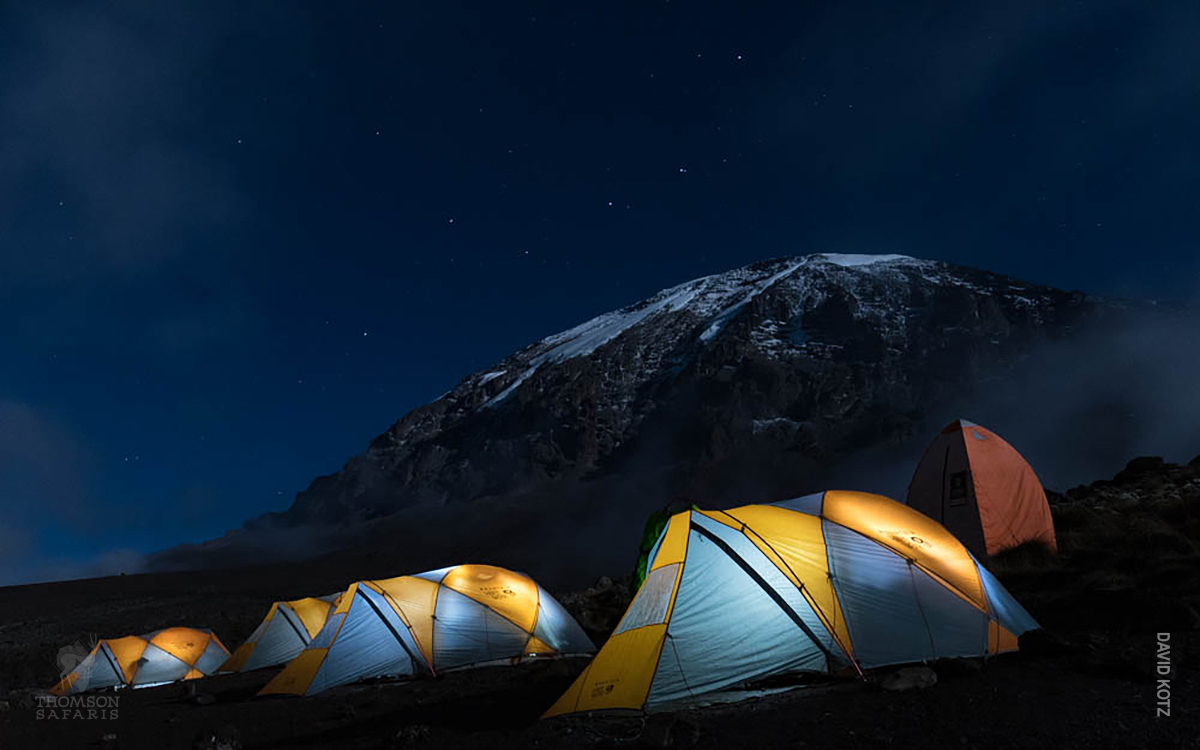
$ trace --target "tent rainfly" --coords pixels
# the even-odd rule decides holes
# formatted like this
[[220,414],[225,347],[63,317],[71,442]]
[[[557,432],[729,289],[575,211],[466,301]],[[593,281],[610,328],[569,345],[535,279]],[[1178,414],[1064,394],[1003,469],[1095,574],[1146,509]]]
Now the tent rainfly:
[[673,516],[650,556],[649,574],[612,635],[586,669],[545,715],[602,710],[649,710],[748,681],[786,672],[859,673],[864,669],[945,657],[974,657],[1016,650],[1018,635],[1038,625],[988,571],[943,527],[917,512],[883,496],[854,492],[831,491],[770,505],[749,505],[725,511],[687,511]]
[[965,420],[956,420],[943,429],[926,450],[908,488],[907,504],[946,527],[975,555],[982,558],[1031,540],[1038,540],[1053,550],[1057,549],[1052,517],[1044,489],[1030,465],[1010,444],[986,428]]
[[532,657],[594,654],[595,647],[565,608],[529,577],[503,568],[486,565],[461,565],[411,576],[355,582],[345,590],[320,632],[298,656],[260,691],[260,695],[284,693],[310,695],[335,686],[373,677],[426,674],[484,664],[513,663]]
[[216,635],[209,630],[180,627],[171,627],[145,635],[101,640],[82,661],[49,690],[54,695],[63,696],[101,688],[130,686],[136,688],[155,686],[180,680],[189,680],[211,675],[229,657],[229,653]]
[[286,663],[299,654],[322,628],[339,595],[333,594],[321,597],[310,597],[294,600],[274,602],[264,619],[248,638],[218,670],[219,673],[247,671]]

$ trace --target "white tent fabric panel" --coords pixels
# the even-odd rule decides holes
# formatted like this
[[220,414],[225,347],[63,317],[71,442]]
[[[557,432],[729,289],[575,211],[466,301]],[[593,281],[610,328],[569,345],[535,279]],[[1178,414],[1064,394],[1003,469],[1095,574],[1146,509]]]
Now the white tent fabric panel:
[[664,526],[648,555],[646,561],[646,568],[647,572],[650,572],[667,531],[669,524]]
[[164,650],[153,644],[147,644],[138,662],[139,665],[134,676],[132,684],[138,686],[170,682],[181,679],[191,670],[191,666]]
[[371,612],[380,618],[392,639],[397,641],[413,663],[412,671],[429,668],[409,627],[388,601],[388,597],[367,587],[359,587],[358,592],[358,597],[367,603]]
[[114,666],[116,662],[106,645],[102,643],[97,649],[83,659],[75,670],[80,676],[65,693],[72,694],[93,689],[118,686],[124,684],[124,678]]
[[932,637],[934,657],[940,658],[977,656],[988,652],[987,615],[933,579],[927,573],[915,566],[909,566],[920,607]]
[[451,570],[459,566],[451,566],[439,569],[416,574],[414,574],[414,577],[420,578],[440,583]]
[[538,586],[538,608],[537,623],[534,630],[534,636],[554,649],[561,655],[588,654],[596,650],[594,645],[578,623],[554,597]]
[[647,707],[718,689],[747,680],[798,669],[823,669],[826,662],[825,654],[746,570],[710,539],[692,530],[683,575],[655,676],[647,698]]
[[312,680],[307,692],[311,694],[337,685],[377,676],[414,674],[413,660],[406,649],[366,600],[364,588],[360,587],[333,644]]
[[653,624],[660,624],[666,620],[671,597],[681,567],[681,563],[673,563],[650,571],[613,633],[614,636],[627,631]]
[[816,516],[820,516],[824,497],[824,491],[786,500],[771,503],[772,505]]
[[920,608],[907,561],[903,558],[868,538],[837,524],[824,521],[823,528],[828,550],[831,575],[847,624],[856,660],[864,668],[924,660],[933,656],[933,643]]
[[439,592],[436,607],[433,638],[434,662],[440,671],[475,664],[522,656],[530,635],[487,607],[451,589],[443,588]]
[[208,644],[203,652],[193,665],[197,670],[206,675],[215,674],[218,668],[229,658],[229,654],[220,644],[215,637]]
[[308,647],[313,649],[330,647],[339,630],[340,626],[344,620],[347,613],[336,613],[330,615],[321,629],[308,645]]
[[1016,636],[1039,627],[1036,621],[995,578],[987,569],[976,561],[976,565],[985,593],[990,611],[1000,624]]
[[693,514],[693,523],[721,540],[771,588],[803,622],[808,632],[796,625],[801,637],[815,638],[826,651],[836,659],[840,658],[845,661],[840,649],[804,595],[780,569],[742,532],[699,514]]
[[265,626],[264,631],[258,635],[257,643],[241,670],[246,671],[287,661],[299,654],[307,644],[301,637],[293,623],[289,622],[283,614],[284,606],[279,606],[275,614]]

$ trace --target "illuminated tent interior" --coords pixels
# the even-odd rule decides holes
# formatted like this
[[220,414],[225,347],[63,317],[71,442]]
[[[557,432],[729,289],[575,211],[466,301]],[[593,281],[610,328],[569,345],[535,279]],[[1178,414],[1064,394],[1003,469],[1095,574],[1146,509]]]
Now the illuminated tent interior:
[[411,576],[357,582],[348,587],[313,641],[264,687],[259,695],[285,693],[306,695],[371,677],[427,674],[485,664],[517,663],[528,658],[593,654],[596,648],[568,612],[530,577],[502,568],[485,565],[461,565]]
[[966,420],[957,420],[944,428],[925,451],[908,489],[907,504],[946,527],[976,556],[984,557],[1031,540],[1041,541],[1052,550],[1057,549],[1053,521],[1044,489],[1032,468],[1012,446],[990,430]]
[[77,666],[49,690],[53,694],[61,696],[102,688],[131,686],[135,688],[155,686],[180,680],[189,680],[211,675],[229,657],[229,653],[217,636],[207,629],[172,627],[144,635],[101,640]]
[[654,710],[660,706],[783,672],[857,673],[864,669],[945,657],[979,657],[1017,649],[1017,636],[1039,626],[993,576],[943,527],[920,513],[885,497],[863,493],[831,491],[770,505],[749,505],[725,511],[687,511],[673,516],[650,555],[649,573],[614,632],[590,664],[545,715],[602,710]]
[[274,602],[262,622],[248,638],[217,671],[221,673],[247,671],[286,663],[299,654],[321,630],[329,614],[336,605],[338,593],[321,597],[310,597],[294,600]]

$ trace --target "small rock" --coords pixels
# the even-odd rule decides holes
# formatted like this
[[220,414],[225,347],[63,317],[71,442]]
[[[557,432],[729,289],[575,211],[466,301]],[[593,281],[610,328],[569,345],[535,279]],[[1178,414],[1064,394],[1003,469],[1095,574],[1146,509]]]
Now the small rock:
[[395,733],[386,747],[390,750],[400,750],[421,745],[429,739],[430,733],[429,727],[425,725],[408,725],[402,727]]
[[6,700],[0,700],[0,711],[4,711],[11,710],[11,704]]
[[215,704],[216,698],[212,694],[206,693],[198,693],[191,699],[196,705],[205,706]]
[[935,685],[937,681],[937,675],[933,670],[927,667],[908,667],[886,675],[878,683],[883,690],[892,691],[904,691],[912,689],[923,689]]
[[235,727],[228,726],[217,730],[205,730],[197,734],[196,738],[192,746],[193,750],[242,750],[243,745],[240,739],[240,734]]
[[1129,492],[1119,492],[1114,495],[1110,501],[1110,507],[1115,510],[1122,511],[1130,510],[1136,508],[1141,504],[1139,498],[1136,494]]

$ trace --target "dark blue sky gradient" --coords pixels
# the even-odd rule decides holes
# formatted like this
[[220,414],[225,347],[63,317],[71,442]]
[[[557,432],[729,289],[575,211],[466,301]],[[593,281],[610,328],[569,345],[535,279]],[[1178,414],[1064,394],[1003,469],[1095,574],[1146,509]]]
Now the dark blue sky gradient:
[[188,9],[148,3],[4,5],[0,10],[0,504],[0,583],[133,567],[138,553],[211,537],[263,511],[285,508],[316,474],[332,472],[397,418],[519,347],[670,285],[772,256],[818,252],[896,252],[984,267],[1034,281],[1099,293],[1184,299],[1197,288],[1196,218],[1200,211],[1200,6],[1195,3],[925,3],[920,11],[898,3],[732,4],[723,12],[687,3],[454,4],[202,3]]

